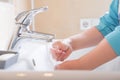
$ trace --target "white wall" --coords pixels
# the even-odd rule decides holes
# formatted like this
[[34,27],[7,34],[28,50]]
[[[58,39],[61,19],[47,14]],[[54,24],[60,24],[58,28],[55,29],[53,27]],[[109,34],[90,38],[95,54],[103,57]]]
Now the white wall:
[[15,28],[15,24],[14,20],[15,16],[14,14],[15,10],[14,12],[14,6],[13,5],[8,3],[0,2],[0,50],[7,50],[8,46],[12,36],[13,32],[13,31]]

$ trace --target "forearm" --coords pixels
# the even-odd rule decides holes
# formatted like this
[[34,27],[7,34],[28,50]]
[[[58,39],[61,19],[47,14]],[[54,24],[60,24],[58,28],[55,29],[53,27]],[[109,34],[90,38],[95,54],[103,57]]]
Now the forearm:
[[102,34],[94,27],[92,28],[87,30],[77,35],[73,36],[69,38],[71,41],[71,43],[70,43],[74,51],[75,50],[76,50],[89,47],[92,46],[93,46],[99,43],[103,38]]
[[116,56],[117,58],[117,56],[114,51],[109,44],[104,38],[95,49],[94,49],[90,52],[78,59],[64,62],[64,63],[57,66],[56,65],[56,69],[62,69],[77,70],[75,69],[82,70],[92,70],[101,65],[115,58]]
[[96,48],[81,58],[80,58],[78,63],[80,63],[80,67],[79,68],[87,69],[91,69],[89,70],[94,69],[99,66],[115,58],[116,57],[117,57],[116,53],[114,51],[106,40],[104,39]]

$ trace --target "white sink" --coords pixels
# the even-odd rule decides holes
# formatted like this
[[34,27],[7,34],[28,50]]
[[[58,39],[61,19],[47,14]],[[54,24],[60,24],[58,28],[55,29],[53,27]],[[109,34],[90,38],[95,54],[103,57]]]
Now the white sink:
[[[16,49],[19,53],[19,57],[18,62],[14,65],[10,67],[7,69],[5,70],[18,71],[29,71],[33,70],[38,71],[54,71],[54,65],[58,64],[59,63],[61,62],[56,62],[56,61],[52,59],[51,54],[49,50],[49,45],[51,44],[44,41],[40,40],[42,41],[38,40],[30,39],[21,39],[16,46],[15,51]],[[97,71],[120,71],[120,57],[117,58],[101,66],[94,70]],[[95,48],[93,47],[89,48],[88,48],[76,51],[72,53],[73,54],[69,56],[66,60],[75,59],[80,57],[84,55],[91,50]]]
[[15,65],[12,66],[5,70],[20,71],[32,70],[43,71],[49,71],[53,70],[54,64],[51,60],[50,55],[48,48],[49,43],[46,42],[41,40],[29,39],[25,38],[27,39],[22,39],[19,41],[18,42],[16,45],[14,50],[18,52],[19,52],[19,56],[18,61]]

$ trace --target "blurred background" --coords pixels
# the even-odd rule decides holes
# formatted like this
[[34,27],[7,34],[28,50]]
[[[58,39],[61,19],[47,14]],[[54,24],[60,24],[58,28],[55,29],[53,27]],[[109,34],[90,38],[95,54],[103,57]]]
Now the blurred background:
[[[27,10],[29,10],[33,8],[38,8],[44,6],[48,6],[48,11],[45,12],[40,14],[35,17],[34,26],[34,30],[39,32],[52,33],[56,35],[56,38],[65,38],[80,32],[84,30],[81,27],[82,24],[81,23],[83,20],[83,25],[86,25],[93,26],[98,23],[100,16],[104,15],[105,12],[108,11],[111,0],[0,0],[8,2],[7,1],[11,3],[15,6],[15,15],[16,15],[21,12]],[[86,20],[85,23],[84,24],[84,20]],[[88,25],[86,22],[86,21],[88,21]],[[94,23],[91,22],[93,21]]]

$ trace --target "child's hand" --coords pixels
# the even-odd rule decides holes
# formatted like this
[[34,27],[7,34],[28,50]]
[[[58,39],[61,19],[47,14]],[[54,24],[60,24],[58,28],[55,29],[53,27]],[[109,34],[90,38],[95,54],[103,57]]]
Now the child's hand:
[[60,41],[57,41],[53,42],[51,50],[52,56],[52,57],[58,61],[63,61],[69,56],[72,51],[72,48],[70,44],[68,43],[70,42]]

